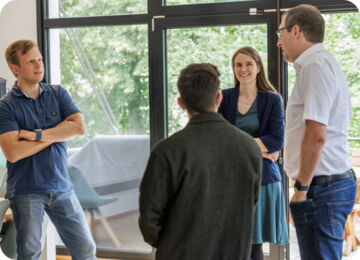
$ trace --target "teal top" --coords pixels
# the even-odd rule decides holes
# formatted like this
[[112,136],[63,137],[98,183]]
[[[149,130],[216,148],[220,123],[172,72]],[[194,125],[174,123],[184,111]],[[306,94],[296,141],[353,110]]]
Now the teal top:
[[257,99],[255,99],[253,103],[249,109],[244,115],[242,114],[237,110],[236,114],[235,123],[236,127],[246,132],[252,136],[254,137],[258,131],[259,127],[259,122],[257,104]]

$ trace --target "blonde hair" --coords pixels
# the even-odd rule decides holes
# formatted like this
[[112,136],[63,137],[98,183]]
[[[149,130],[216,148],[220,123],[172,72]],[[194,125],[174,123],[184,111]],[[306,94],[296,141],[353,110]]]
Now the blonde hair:
[[32,48],[37,47],[38,47],[36,43],[30,40],[19,40],[10,44],[7,48],[5,52],[6,60],[8,64],[9,64],[19,65],[19,60],[18,51],[20,51],[20,55],[24,55],[29,52]]

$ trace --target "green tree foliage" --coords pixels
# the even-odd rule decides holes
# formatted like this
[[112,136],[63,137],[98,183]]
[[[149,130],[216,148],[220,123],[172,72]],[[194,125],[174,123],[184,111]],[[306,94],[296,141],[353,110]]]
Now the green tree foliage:
[[60,0],[66,14],[62,17],[85,16],[95,16],[102,15],[100,16],[113,15],[124,14],[147,13],[147,0],[119,0],[121,1],[113,0],[85,0]]
[[[147,25],[130,25],[126,26],[89,27],[59,30],[60,34],[61,84],[70,91],[74,100],[83,112],[87,126],[87,135],[82,138],[78,138],[69,145],[73,147],[79,147],[95,135],[100,134],[114,134],[114,130],[105,114],[100,102],[99,95],[83,66],[68,34],[70,29],[74,31],[91,65],[102,92],[103,92],[117,121],[121,134],[149,134],[149,117],[148,50]],[[178,107],[176,100],[177,94],[176,82],[181,69],[193,62],[210,62],[217,66],[221,74],[222,88],[233,87],[233,78],[230,60],[235,50],[244,46],[254,46],[260,53],[267,68],[267,63],[272,61],[267,61],[267,27],[263,23],[253,25],[238,25],[211,27],[171,29],[166,31],[167,55],[167,80],[169,133],[173,133],[183,127],[187,121],[186,113]],[[324,15],[327,23],[325,46],[339,60],[349,82],[353,107],[353,118],[351,122],[350,137],[360,137],[360,60],[359,40],[360,34],[360,25],[358,13]],[[109,0],[96,1],[62,0],[65,16],[91,16],[146,12],[147,0],[123,0],[119,1]],[[168,4],[204,3],[215,2],[231,2],[224,0],[215,1],[205,0],[167,0]],[[289,64],[289,87],[292,87],[294,80],[293,66]],[[351,144],[360,147],[360,142]]]
[[267,26],[263,24],[255,25],[226,26],[216,27],[189,28],[181,29],[172,29],[167,31],[167,48],[168,86],[168,96],[169,112],[168,110],[169,133],[173,133],[178,130],[184,127],[188,119],[185,113],[177,104],[177,96],[178,96],[176,83],[181,70],[188,65],[192,63],[208,62],[217,66],[221,74],[221,88],[228,88],[233,86],[233,74],[231,64],[231,59],[233,54],[238,48],[246,46],[251,46],[257,49],[260,53],[264,61],[266,67],[267,61],[267,45],[265,40],[267,33]]
[[[133,26],[95,27],[72,29],[76,34],[90,64],[101,89],[104,94],[117,121],[121,134],[149,134],[148,77],[148,65],[147,26],[141,25]],[[87,126],[87,135],[81,139],[77,139],[77,143],[72,143],[72,146],[79,146],[97,134],[115,134],[102,106],[99,96],[99,92],[95,91],[95,83],[89,80],[89,75],[84,69],[77,53],[65,30],[61,30],[60,36],[61,46],[61,67],[62,85],[70,91],[75,102],[80,108],[84,115]]]
[[[235,2],[235,0],[166,0],[166,4],[169,5],[178,5],[191,4],[195,4],[212,3],[218,3],[231,2]],[[239,0],[242,1],[248,1],[246,0]]]

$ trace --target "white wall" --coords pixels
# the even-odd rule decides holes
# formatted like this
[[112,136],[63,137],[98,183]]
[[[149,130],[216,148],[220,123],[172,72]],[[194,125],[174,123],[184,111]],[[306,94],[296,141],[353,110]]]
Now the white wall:
[[36,8],[36,0],[12,0],[4,6],[2,10],[0,10],[0,77],[7,79],[7,86],[8,88],[12,86],[14,82],[15,78],[9,69],[5,59],[5,49],[11,42],[22,39],[29,39],[37,42]]

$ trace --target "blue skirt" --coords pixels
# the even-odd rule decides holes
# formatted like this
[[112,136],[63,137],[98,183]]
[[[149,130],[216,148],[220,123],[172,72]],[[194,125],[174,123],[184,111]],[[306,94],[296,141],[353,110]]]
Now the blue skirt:
[[287,220],[285,212],[285,206],[284,197],[282,189],[282,185],[280,181],[260,186],[259,197],[256,209],[254,218],[253,239],[252,244],[260,244],[265,242],[269,242],[275,244],[284,244],[288,243],[288,239]]

